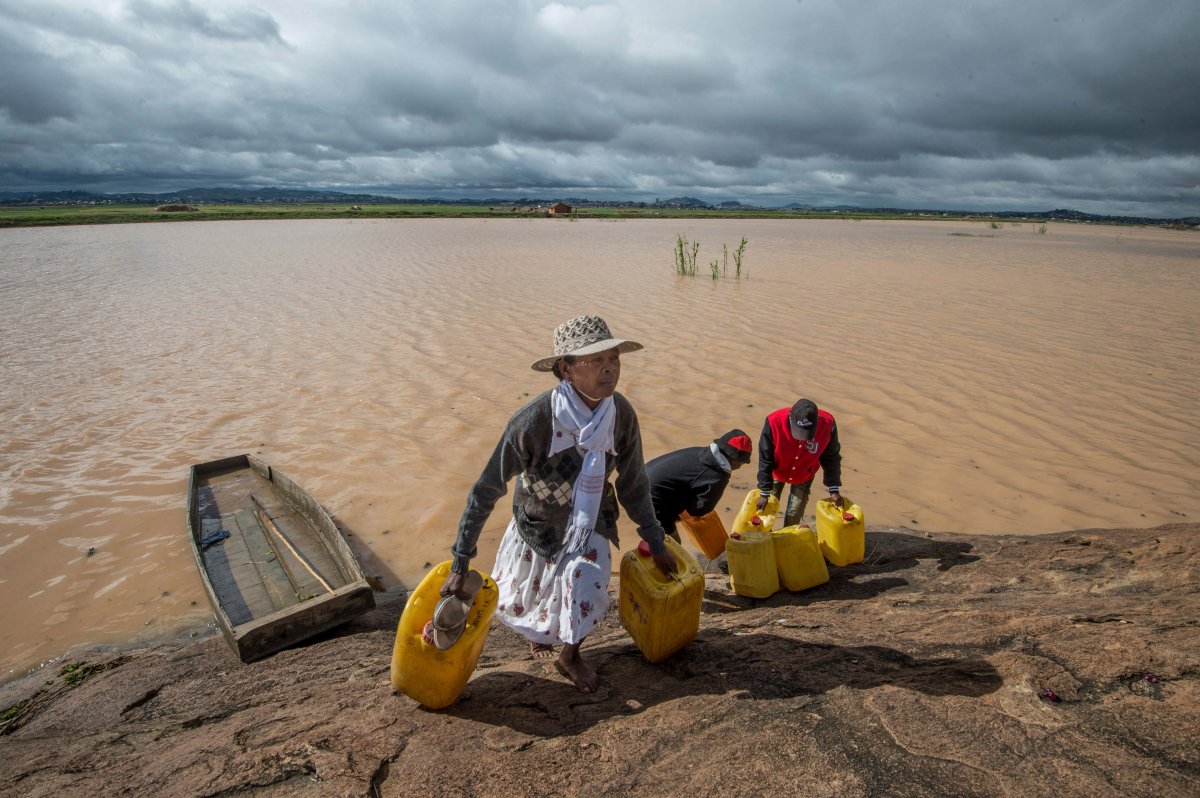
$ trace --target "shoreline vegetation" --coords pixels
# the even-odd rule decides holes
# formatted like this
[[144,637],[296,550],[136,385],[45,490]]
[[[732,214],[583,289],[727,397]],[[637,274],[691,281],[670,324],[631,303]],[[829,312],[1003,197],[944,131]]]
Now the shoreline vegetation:
[[197,203],[186,205],[122,204],[0,205],[0,228],[101,224],[289,219],[501,218],[506,219],[555,219],[569,222],[587,218],[610,221],[645,219],[837,219],[849,221],[880,220],[921,220],[983,222],[994,229],[1003,225],[1018,226],[1024,223],[1045,226],[1046,221],[1195,230],[1200,228],[1193,220],[1154,220],[1114,217],[1088,218],[1082,214],[1059,212],[1018,214],[888,210],[818,209],[745,209],[670,207],[590,207],[565,213],[550,213],[546,207],[502,205],[382,203],[369,204],[280,202],[276,203]]

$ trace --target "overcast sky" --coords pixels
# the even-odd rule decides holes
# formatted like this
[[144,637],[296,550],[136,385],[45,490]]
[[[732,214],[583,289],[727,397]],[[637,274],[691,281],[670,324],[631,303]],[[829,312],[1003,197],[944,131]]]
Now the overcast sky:
[[1200,2],[1196,0],[944,0],[612,0],[605,2],[523,0],[1,0],[0,5],[0,190],[171,191],[189,187],[269,186],[367,190],[399,196],[655,199],[683,195],[772,206],[791,203],[998,210],[1073,209],[1096,213],[1174,217],[1200,214]]

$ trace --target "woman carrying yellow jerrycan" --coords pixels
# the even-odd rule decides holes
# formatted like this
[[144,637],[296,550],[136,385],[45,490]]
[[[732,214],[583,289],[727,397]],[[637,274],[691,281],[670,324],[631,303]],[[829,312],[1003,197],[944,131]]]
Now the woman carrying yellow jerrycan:
[[580,644],[603,617],[610,603],[611,545],[619,545],[616,525],[618,500],[637,527],[658,570],[668,577],[677,571],[676,557],[665,547],[664,532],[653,511],[643,459],[640,429],[632,404],[616,390],[621,370],[621,355],[644,348],[637,342],[615,338],[602,318],[588,314],[560,324],[553,334],[553,354],[533,362],[534,371],[554,374],[558,383],[511,416],[493,453],[468,496],[440,594],[461,596],[481,530],[514,476],[513,516],[499,545],[492,577],[498,590],[495,618],[530,641],[532,657],[551,658],[554,644],[563,646],[554,666],[582,692],[591,693],[599,686],[599,676],[580,656]]

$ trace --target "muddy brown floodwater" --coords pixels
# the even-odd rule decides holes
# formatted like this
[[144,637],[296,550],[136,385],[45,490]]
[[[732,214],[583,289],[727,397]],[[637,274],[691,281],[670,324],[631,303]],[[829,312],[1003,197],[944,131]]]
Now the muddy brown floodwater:
[[[868,523],[941,531],[1030,534],[1088,527],[1145,527],[1200,517],[1200,234],[1162,229],[1056,224],[1047,227],[928,221],[660,220],[292,220],[0,230],[0,606],[0,680],[78,646],[166,638],[205,628],[212,620],[186,539],[186,479],[189,464],[254,451],[308,489],[343,525],[366,570],[390,587],[415,585],[428,564],[446,560],[466,494],[510,414],[552,382],[528,365],[549,352],[553,326],[581,312],[602,314],[618,335],[641,341],[647,349],[625,356],[620,387],[640,414],[646,457],[706,442],[735,425],[757,437],[766,413],[806,395],[835,413],[843,442],[845,494],[863,506]],[[696,277],[677,277],[672,254],[679,233],[701,244]],[[478,564],[487,570],[507,519],[507,497],[484,530]],[[727,524],[755,476],[751,467],[738,472],[721,508]],[[732,252],[747,237],[742,279],[735,279]],[[727,276],[711,280],[710,263],[723,270],[723,244],[731,252]],[[632,547],[637,534],[624,522],[621,543]]]

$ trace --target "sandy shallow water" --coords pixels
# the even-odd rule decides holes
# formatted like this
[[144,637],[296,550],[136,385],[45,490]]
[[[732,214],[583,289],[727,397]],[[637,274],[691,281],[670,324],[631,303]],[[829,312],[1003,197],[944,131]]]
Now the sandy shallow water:
[[[0,231],[0,604],[0,680],[76,646],[166,637],[204,628],[212,620],[186,540],[187,466],[240,452],[257,452],[313,493],[347,530],[366,571],[390,586],[414,585],[430,563],[446,559],[465,496],[510,414],[552,382],[528,364],[548,352],[554,325],[592,311],[647,349],[625,356],[621,387],[639,413],[647,457],[707,441],[736,425],[757,437],[766,413],[807,395],[836,414],[843,443],[845,492],[864,507],[868,523],[941,531],[1035,533],[1090,527],[1142,527],[1200,517],[1200,236],[1182,231],[1062,224],[991,227],[979,223],[808,221],[335,220],[103,226]],[[748,238],[744,278],[709,279],[708,263]],[[697,277],[679,278],[671,262],[677,233],[701,242]],[[510,506],[505,498],[484,532],[478,566],[489,569]],[[740,470],[723,504],[727,524],[754,474]],[[628,521],[621,526],[624,548],[637,542]]]

